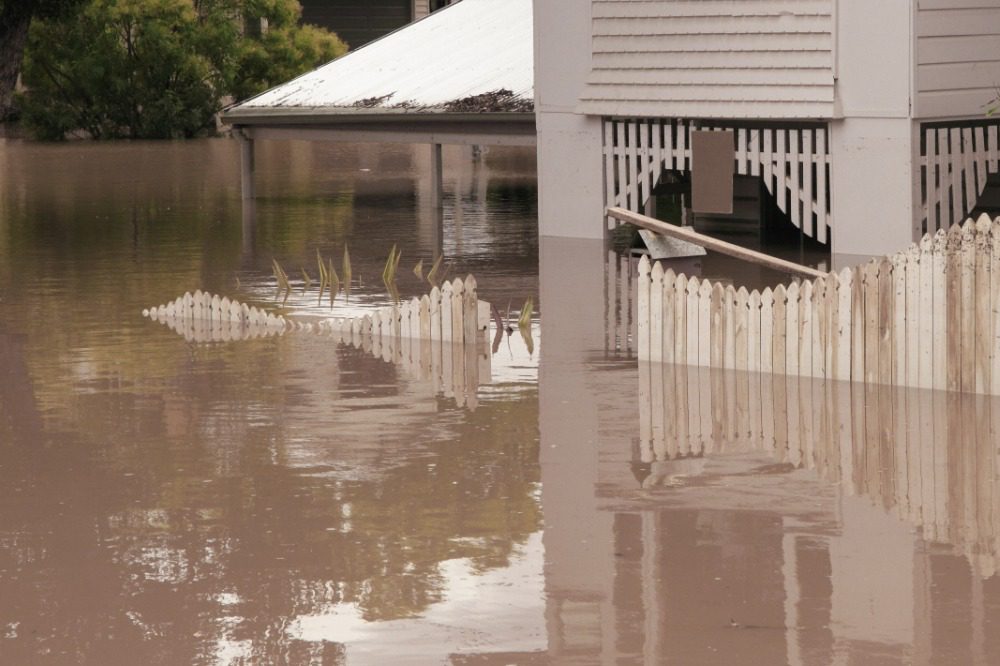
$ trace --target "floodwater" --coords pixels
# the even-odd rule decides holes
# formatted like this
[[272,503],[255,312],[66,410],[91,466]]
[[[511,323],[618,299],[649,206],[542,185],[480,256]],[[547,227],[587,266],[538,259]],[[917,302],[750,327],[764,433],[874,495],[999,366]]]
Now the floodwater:
[[[252,211],[240,207],[236,142],[41,145],[0,140],[0,664],[960,664],[1000,662],[1000,583],[994,559],[1000,546],[999,406],[984,398],[757,380],[696,372],[638,363],[632,356],[628,262],[608,254],[602,243],[537,238],[534,157],[524,150],[446,150],[444,210],[431,210],[426,147],[259,143],[257,203]],[[322,334],[303,332],[198,343],[140,315],[142,310],[199,288],[265,308],[277,308],[271,262],[277,259],[297,284],[282,311],[291,315],[357,313],[388,302],[378,275],[393,243],[402,249],[399,291],[408,298],[429,289],[409,269],[442,250],[451,275],[475,274],[482,297],[515,317],[528,296],[537,304],[529,344],[518,331],[502,338],[468,401],[448,382]],[[316,253],[339,260],[347,242],[357,282],[332,308],[298,286],[303,267],[316,279]]]

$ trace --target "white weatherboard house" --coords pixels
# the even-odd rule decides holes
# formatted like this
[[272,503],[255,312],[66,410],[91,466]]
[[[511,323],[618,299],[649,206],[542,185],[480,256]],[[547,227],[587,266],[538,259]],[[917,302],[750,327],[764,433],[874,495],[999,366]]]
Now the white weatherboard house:
[[1000,83],[1000,0],[535,0],[536,121],[538,132],[541,234],[598,237],[604,233],[603,206],[619,206],[641,212],[665,172],[689,173],[698,164],[691,148],[693,130],[731,131],[735,174],[761,178],[778,205],[804,234],[830,246],[835,254],[870,255],[899,251],[923,232],[949,226],[971,213],[991,174],[999,172],[998,121],[986,113]]

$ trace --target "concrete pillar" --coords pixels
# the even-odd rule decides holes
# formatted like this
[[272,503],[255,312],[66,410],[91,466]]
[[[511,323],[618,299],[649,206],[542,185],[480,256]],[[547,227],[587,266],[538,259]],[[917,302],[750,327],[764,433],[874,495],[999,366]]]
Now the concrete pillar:
[[919,143],[914,144],[915,132],[910,110],[913,73],[911,59],[912,0],[886,0],[876,3],[866,0],[837,0],[835,42],[835,112],[838,119],[831,123],[831,169],[832,247],[835,265],[844,263],[843,255],[873,256],[897,252],[913,241],[919,166]]
[[576,114],[576,108],[590,69],[591,47],[591,3],[578,0],[545,0],[534,3],[535,89],[539,203],[539,235],[602,239],[605,233],[601,118]]
[[919,200],[919,155],[918,124],[907,118],[851,118],[834,121],[831,125],[831,170],[832,176],[831,205],[834,222],[832,230],[832,249],[836,263],[850,265],[856,259],[893,253],[905,248],[919,236],[915,228],[922,216]]

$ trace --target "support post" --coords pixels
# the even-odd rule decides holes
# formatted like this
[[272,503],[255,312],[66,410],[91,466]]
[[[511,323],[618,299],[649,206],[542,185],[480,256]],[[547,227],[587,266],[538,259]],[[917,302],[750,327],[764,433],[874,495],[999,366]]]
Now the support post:
[[440,208],[442,204],[443,182],[443,171],[442,144],[435,143],[431,145],[431,200],[433,208]]
[[255,167],[254,160],[254,140],[245,134],[242,129],[237,129],[237,135],[239,136],[241,151],[241,191],[243,201],[255,199],[254,176]]

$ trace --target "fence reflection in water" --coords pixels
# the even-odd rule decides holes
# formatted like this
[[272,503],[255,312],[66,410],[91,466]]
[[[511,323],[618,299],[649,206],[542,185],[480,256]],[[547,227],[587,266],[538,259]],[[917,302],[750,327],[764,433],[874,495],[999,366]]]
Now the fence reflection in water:
[[995,574],[1000,548],[1000,489],[997,453],[1000,448],[1000,397],[737,371],[639,361],[640,457],[653,471],[642,483],[648,488],[664,482],[679,459],[765,451],[777,462],[812,470],[822,479],[840,485],[845,493],[862,495],[922,529],[925,540],[948,544],[967,556],[983,577]]

